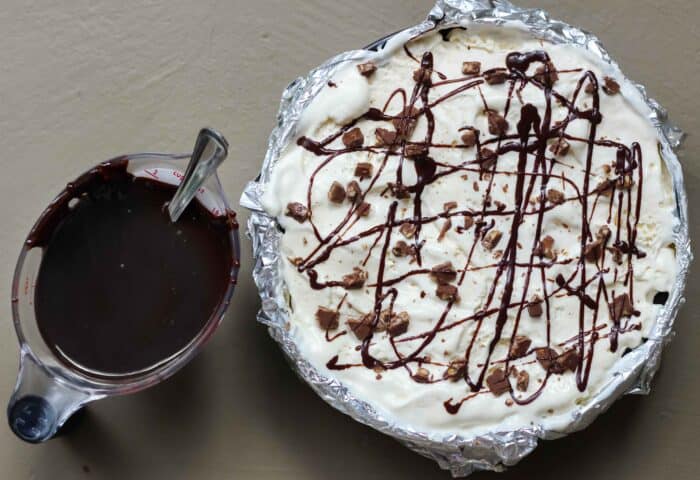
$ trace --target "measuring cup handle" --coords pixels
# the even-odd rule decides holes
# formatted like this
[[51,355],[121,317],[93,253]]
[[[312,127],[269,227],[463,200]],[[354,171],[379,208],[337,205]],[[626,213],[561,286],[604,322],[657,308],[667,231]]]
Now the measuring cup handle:
[[20,361],[20,368],[16,386],[7,408],[8,423],[11,429],[20,439],[32,443],[40,443],[52,438],[71,415],[78,410],[86,403],[97,398],[93,395],[65,385],[50,377],[47,371],[37,365],[36,361],[28,354],[22,354]]

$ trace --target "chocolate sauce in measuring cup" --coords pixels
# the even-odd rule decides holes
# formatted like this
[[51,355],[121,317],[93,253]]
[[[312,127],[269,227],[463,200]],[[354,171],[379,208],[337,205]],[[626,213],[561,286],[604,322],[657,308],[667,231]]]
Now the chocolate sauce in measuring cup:
[[192,201],[176,223],[171,222],[164,207],[174,194],[176,187],[153,180],[133,176],[126,171],[126,161],[117,161],[104,164],[83,176],[70,187],[71,199],[68,204],[58,203],[31,233],[28,242],[45,250],[36,283],[35,298],[36,316],[40,334],[56,356],[70,366],[95,375],[125,375],[150,369],[179,352],[200,332],[220,303],[230,284],[233,261],[229,230],[235,226],[229,217],[215,217],[197,201]]
[[239,244],[235,214],[230,211],[215,170],[227,155],[228,144],[218,131],[205,128],[199,132],[192,155],[144,154],[129,155],[97,165],[67,186],[40,216],[21,251],[12,283],[12,316],[20,344],[20,365],[18,379],[6,410],[10,427],[20,439],[35,443],[51,439],[71,415],[87,403],[112,395],[131,393],[153,385],[170,376],[191,359],[218,326],[231,300],[238,271]]

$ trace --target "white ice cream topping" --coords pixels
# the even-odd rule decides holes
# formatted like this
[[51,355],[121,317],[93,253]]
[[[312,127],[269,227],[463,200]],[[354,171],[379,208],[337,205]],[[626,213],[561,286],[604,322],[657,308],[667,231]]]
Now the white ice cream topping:
[[[303,136],[310,142],[292,143],[277,163],[264,197],[265,207],[285,231],[280,246],[284,284],[288,291],[291,333],[303,355],[323,374],[336,379],[385,417],[406,426],[435,435],[476,433],[570,419],[567,415],[607,384],[618,358],[644,341],[661,306],[653,302],[657,293],[669,291],[677,271],[671,230],[676,221],[671,181],[658,151],[658,137],[639,94],[618,73],[578,48],[543,42],[513,28],[472,28],[452,31],[446,41],[436,32],[376,56],[377,71],[364,77],[352,63],[341,69],[304,112],[295,140]],[[505,66],[510,52],[545,51],[558,75],[551,88],[570,105],[550,97],[551,118],[545,128],[559,132],[549,136],[544,154],[529,150],[518,174],[523,142],[518,132],[519,121],[532,147],[544,127],[547,110],[546,79],[531,80],[542,61],[533,61],[521,79],[511,68],[506,82],[493,84],[484,81],[484,72]],[[389,310],[408,313],[408,330],[392,337],[387,329],[378,328],[363,342],[347,323],[365,318],[379,326],[374,309]],[[377,146],[376,128],[397,131],[396,117],[410,103],[417,109],[415,130],[392,146]],[[345,188],[357,180],[370,213],[358,217],[358,205],[347,199],[339,203],[328,200],[333,181]],[[600,115],[593,147],[587,141],[594,122],[569,112],[591,112],[595,94],[585,91],[589,80],[580,81],[589,70],[599,82]],[[446,281],[458,291],[458,301],[438,297],[438,282],[429,269],[448,261],[457,277]],[[500,152],[493,166],[460,138],[471,128],[478,130],[481,146]],[[421,192],[417,192],[416,162],[435,166],[435,175]],[[432,54],[431,84],[423,85],[413,77],[427,51]],[[487,108],[506,119],[509,128],[502,136],[489,132]],[[344,288],[342,279],[357,267],[368,274],[362,288]],[[547,346],[560,354],[575,352],[571,369],[542,357]],[[316,316],[320,306],[337,312],[337,327],[322,329]],[[346,148],[341,134],[358,127],[363,135],[362,146]],[[467,360],[466,376],[460,371],[456,380],[443,378],[450,362]],[[295,219],[285,214],[290,203],[299,203],[310,211],[309,219]],[[517,334],[531,341],[523,356],[508,355]],[[421,146],[429,138],[426,161],[406,156],[407,148]],[[399,231],[403,220],[420,224],[420,232],[410,239]],[[615,313],[614,299],[626,295],[632,300],[631,311]],[[540,256],[536,244],[546,236],[553,238],[552,255]],[[395,196],[398,170],[410,191],[407,199]],[[522,120],[526,104],[537,109],[536,127]],[[491,250],[481,237],[497,230],[503,235]],[[536,296],[543,300],[541,316],[531,315],[528,306]],[[605,76],[621,84],[621,93],[604,91]],[[480,62],[479,74],[463,74],[463,62]],[[372,164],[370,178],[356,176],[357,163]],[[558,155],[550,149],[561,138],[567,139],[568,151]],[[406,255],[392,253],[400,240],[414,250]],[[318,283],[333,285],[314,289],[310,277],[315,270]],[[506,377],[505,392],[499,392],[499,369]],[[372,108],[387,115],[379,120],[366,113]],[[563,203],[547,195],[552,189],[564,195]],[[610,238],[596,236],[604,225],[610,229]],[[597,244],[604,256],[590,259]],[[527,371],[527,388],[517,385]],[[520,206],[515,205],[519,190],[524,199]],[[584,202],[589,222],[582,222]],[[582,195],[588,175],[588,196]],[[435,129],[429,136],[429,116]],[[587,154],[592,148],[587,176]],[[515,228],[518,242],[510,240]],[[510,296],[503,308],[503,294]]]

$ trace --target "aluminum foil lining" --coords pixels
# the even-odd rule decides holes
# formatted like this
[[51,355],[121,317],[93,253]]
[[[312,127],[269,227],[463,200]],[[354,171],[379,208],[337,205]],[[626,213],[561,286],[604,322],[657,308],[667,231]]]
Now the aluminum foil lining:
[[[502,470],[517,463],[537,446],[538,439],[554,439],[584,428],[624,393],[647,394],[653,377],[659,366],[663,347],[673,336],[673,323],[680,306],[684,301],[683,292],[692,255],[689,243],[687,201],[681,166],[673,150],[681,145],[684,133],[668,121],[666,110],[647,95],[643,86],[634,83],[651,110],[649,118],[658,130],[662,154],[673,180],[677,205],[678,224],[674,233],[677,252],[678,276],[664,307],[652,329],[648,340],[616,363],[612,379],[590,402],[573,412],[567,428],[556,431],[537,425],[517,430],[497,429],[488,434],[469,437],[451,435],[438,439],[425,433],[389,422],[366,403],[356,398],[340,383],[319,373],[301,354],[285,327],[288,318],[278,245],[281,234],[275,219],[263,212],[261,198],[272,171],[283,149],[293,139],[300,114],[343,62],[365,60],[370,54],[367,49],[341,53],[289,85],[283,93],[276,126],[272,132],[260,175],[246,186],[241,198],[241,205],[251,210],[247,232],[253,243],[254,264],[253,277],[259,289],[262,303],[257,319],[268,327],[270,335],[278,342],[296,372],[330,405],[357,420],[399,440],[411,449],[435,461],[455,477],[468,475],[477,470]],[[543,10],[519,8],[504,0],[438,0],[425,21],[374,43],[369,48],[381,48],[385,41],[398,34],[407,39],[435,30],[474,23],[517,26],[528,30],[537,37],[556,43],[572,44],[585,48],[606,63],[618,67],[595,36],[562,22],[551,19]]]

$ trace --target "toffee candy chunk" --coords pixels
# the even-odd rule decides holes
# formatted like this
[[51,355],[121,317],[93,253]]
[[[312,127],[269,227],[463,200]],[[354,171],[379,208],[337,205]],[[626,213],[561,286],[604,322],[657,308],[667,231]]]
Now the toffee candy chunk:
[[372,75],[377,69],[377,67],[372,61],[364,63],[358,65],[357,67],[359,72],[362,76],[368,77]]
[[558,357],[558,353],[554,349],[547,347],[539,348],[535,349],[536,359],[544,369],[549,371],[550,370],[554,373],[562,373],[558,371],[560,367],[558,366],[556,361]]
[[308,209],[302,204],[298,202],[290,202],[287,206],[286,215],[296,220],[297,222],[302,223],[308,219],[309,213]]
[[483,77],[487,84],[492,85],[504,84],[508,77],[508,74],[506,70],[502,68],[496,68],[488,70],[483,73]]
[[613,261],[618,265],[622,265],[623,263],[623,253],[621,249],[617,247],[613,246],[612,247],[608,247],[607,250],[611,253]]
[[377,146],[383,147],[387,147],[392,146],[397,142],[397,132],[382,128],[377,128],[375,131],[375,135],[377,142]]
[[579,364],[579,356],[578,352],[574,349],[570,349],[565,352],[559,357],[557,361],[561,368],[564,372],[569,371],[574,372]]
[[410,255],[412,251],[411,247],[403,240],[399,240],[395,245],[392,250],[393,254],[397,257],[404,257]]
[[482,241],[482,244],[486,250],[492,250],[499,242],[503,234],[499,230],[495,230],[495,229],[488,232],[484,237]]
[[316,312],[316,318],[321,328],[325,330],[333,330],[338,328],[339,322],[339,312],[320,306]]
[[443,210],[447,212],[448,212],[453,209],[457,208],[458,205],[456,201],[448,201],[450,202],[445,202],[443,205]]
[[288,259],[293,265],[298,266],[302,264],[304,260],[302,257],[288,257]]
[[362,180],[366,179],[371,177],[373,172],[373,167],[371,163],[363,162],[359,162],[356,166],[354,174]]
[[568,350],[560,355],[554,349],[547,347],[535,349],[535,351],[537,360],[544,369],[556,374],[562,374],[568,371],[575,371],[579,362],[579,357],[578,352],[574,349]]
[[356,267],[354,267],[353,272],[344,276],[342,281],[343,285],[346,289],[358,289],[363,287],[368,277],[367,272]]
[[469,147],[476,145],[477,138],[477,134],[475,130],[471,129],[464,131],[461,136],[462,143],[466,146]]
[[596,238],[599,240],[603,241],[607,241],[610,237],[612,232],[611,231],[609,227],[605,225],[602,225],[598,230],[596,234]]
[[475,61],[465,61],[462,65],[462,73],[466,75],[474,75],[479,74],[481,67],[481,62]]
[[559,79],[555,66],[550,62],[545,65],[538,66],[536,70],[535,79],[541,83],[551,85]]
[[432,72],[428,69],[420,68],[415,70],[413,74],[413,78],[415,82],[419,83],[430,84],[431,80],[431,74]]
[[453,281],[457,278],[457,273],[454,268],[450,261],[434,266],[431,270],[431,277],[439,283],[448,283]]
[[349,182],[347,187],[346,194],[348,199],[354,204],[361,196],[361,188],[357,181],[353,181]]
[[547,200],[553,204],[558,205],[564,203],[565,199],[565,198],[564,194],[560,191],[555,189],[549,189],[547,192]]
[[349,148],[354,148],[361,147],[364,142],[364,137],[362,131],[358,128],[354,128],[344,133],[342,137],[342,141],[345,146]]
[[450,362],[447,368],[443,374],[443,378],[455,382],[461,379],[463,379],[465,372],[466,361],[462,359],[458,359]]
[[392,338],[404,334],[408,330],[409,324],[409,315],[405,312],[401,312],[392,316],[387,326],[387,330]]
[[589,94],[594,94],[592,93],[596,92],[597,88],[596,84],[590,81],[589,81],[585,84],[584,91]]
[[560,137],[555,143],[550,146],[550,151],[556,155],[563,156],[567,154],[570,148],[570,144],[564,139]]
[[363,202],[357,207],[356,214],[360,217],[364,217],[368,216],[370,212],[371,206],[372,205],[367,202]]
[[368,314],[359,317],[355,317],[348,319],[347,324],[350,329],[359,340],[365,340],[372,332],[373,314]]
[[417,230],[417,226],[414,224],[406,222],[401,225],[400,230],[401,234],[407,238],[413,238]]
[[609,95],[613,95],[620,92],[620,85],[613,78],[606,76],[604,78],[604,82],[602,88],[605,93]]
[[534,254],[540,257],[543,257],[552,260],[556,258],[553,248],[554,240],[550,235],[545,235],[540,241],[535,249]]
[[436,296],[442,300],[449,301],[456,301],[458,298],[458,290],[456,286],[449,284],[439,284],[436,290]]
[[527,391],[529,384],[529,375],[527,371],[522,370],[517,373],[516,382],[517,380],[516,386],[517,390],[522,391]]
[[331,202],[336,203],[341,203],[345,200],[346,196],[346,192],[343,186],[338,182],[334,181],[331,186],[328,193],[328,197]]
[[449,218],[444,221],[444,222],[441,228],[438,236],[437,239],[438,242],[442,241],[447,233],[451,228],[452,227],[452,223],[450,219]]
[[385,309],[380,312],[380,316],[379,321],[375,326],[374,331],[377,332],[382,332],[386,331],[392,318],[396,316],[396,314],[389,311],[389,310]]
[[509,354],[511,358],[516,359],[522,357],[526,355],[529,349],[532,342],[531,339],[526,336],[522,335],[517,335],[514,340],[512,344],[510,349]]
[[404,152],[405,156],[410,157],[421,157],[427,155],[428,151],[427,145],[423,144],[410,144],[406,146]]
[[586,261],[593,263],[597,262],[601,257],[604,252],[603,243],[599,240],[595,240],[584,247],[583,253]]
[[500,136],[505,134],[510,126],[503,116],[496,112],[497,111],[489,110],[488,109],[487,114],[489,133]]
[[426,369],[422,367],[420,367],[413,376],[414,380],[419,383],[428,383],[430,380],[430,372]]
[[627,293],[623,293],[623,294],[616,296],[613,301],[613,312],[614,318],[619,320],[620,318],[632,316],[635,312],[629,296]]
[[407,139],[413,132],[417,123],[417,117],[421,111],[414,107],[405,107],[392,121],[397,133],[400,138]]
[[389,187],[391,191],[392,195],[399,199],[405,199],[410,198],[410,193],[409,188],[402,184],[400,185],[392,183],[389,183]]
[[539,296],[535,295],[529,302],[527,307],[528,313],[531,317],[536,318],[541,317],[543,313],[542,300]]
[[490,169],[494,166],[496,162],[497,156],[496,152],[486,147],[482,147],[479,153],[480,157],[482,170],[486,170]]
[[496,368],[486,379],[486,383],[489,389],[493,395],[498,396],[510,391],[510,385],[505,371],[501,368]]

